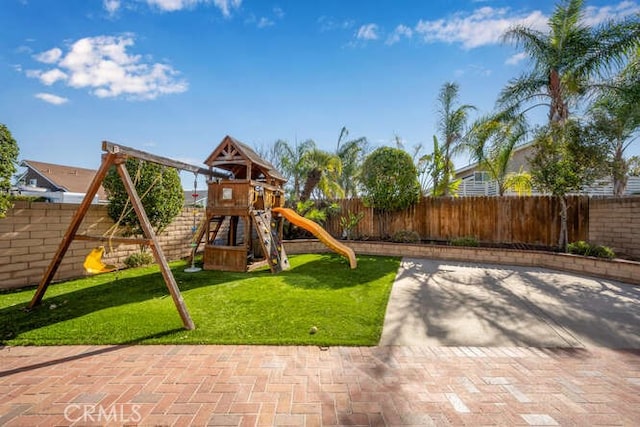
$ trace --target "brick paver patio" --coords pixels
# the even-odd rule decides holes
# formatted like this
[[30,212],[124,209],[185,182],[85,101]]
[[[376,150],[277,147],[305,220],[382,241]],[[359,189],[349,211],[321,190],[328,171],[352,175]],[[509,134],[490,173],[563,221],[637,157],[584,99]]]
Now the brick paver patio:
[[99,425],[308,425],[578,425],[640,425],[640,351],[619,351],[599,348],[554,350],[519,347],[400,347],[342,348],[246,346],[85,346],[0,348],[0,426]]

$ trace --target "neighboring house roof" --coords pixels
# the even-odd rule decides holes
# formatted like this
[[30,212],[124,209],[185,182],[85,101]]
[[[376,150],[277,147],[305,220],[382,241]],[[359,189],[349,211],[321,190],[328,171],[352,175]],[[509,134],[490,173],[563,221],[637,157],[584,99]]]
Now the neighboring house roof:
[[255,165],[264,173],[265,177],[270,177],[282,182],[288,181],[272,164],[258,155],[252,148],[232,137],[227,135],[223,139],[219,145],[204,162],[205,164],[232,172],[236,177],[241,173],[241,169],[247,167],[247,163]]
[[[22,160],[21,166],[26,167],[31,171],[41,177],[45,182],[51,184],[47,187],[54,191],[60,191],[76,193],[86,193],[87,190],[97,171],[92,169],[80,168],[72,166],[61,165],[29,160]],[[106,193],[101,185],[98,191],[98,200],[107,200]],[[45,187],[44,182],[39,182],[37,186]]]
[[[528,142],[514,148],[509,164],[509,171],[517,172],[522,167],[525,171],[529,170],[529,164],[527,158],[530,154],[533,146],[533,142]],[[482,170],[477,162],[458,169],[454,173],[456,178],[461,178],[463,179],[473,175],[474,172],[479,172]]]

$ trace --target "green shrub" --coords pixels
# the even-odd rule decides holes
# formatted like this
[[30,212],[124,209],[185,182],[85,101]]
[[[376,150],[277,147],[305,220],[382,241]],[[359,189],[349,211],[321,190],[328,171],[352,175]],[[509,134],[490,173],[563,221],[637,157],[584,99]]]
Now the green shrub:
[[418,233],[414,231],[404,230],[400,230],[395,233],[391,238],[391,242],[404,243],[416,243],[420,241],[420,237]]
[[343,236],[348,240],[353,239],[352,232],[364,216],[363,211],[356,214],[348,211],[347,216],[340,217],[340,224],[343,230]]
[[598,245],[594,245],[584,241],[575,241],[577,242],[570,243],[567,247],[568,252],[574,254],[579,255],[596,257],[601,258],[611,259],[615,257],[614,251],[610,248],[606,246]]
[[607,246],[597,245],[592,248],[592,251],[591,256],[594,256],[600,258],[612,259],[615,258],[615,254],[613,250]]
[[479,243],[478,240],[474,237],[469,236],[467,237],[462,237],[454,239],[451,241],[451,245],[454,246],[479,247]]
[[587,255],[590,249],[591,245],[588,243],[584,241],[575,241],[577,242],[569,243],[567,247],[567,251],[572,254],[581,255]]
[[129,268],[139,267],[151,264],[154,262],[154,257],[150,253],[146,252],[137,252],[130,255],[124,260],[124,264]]

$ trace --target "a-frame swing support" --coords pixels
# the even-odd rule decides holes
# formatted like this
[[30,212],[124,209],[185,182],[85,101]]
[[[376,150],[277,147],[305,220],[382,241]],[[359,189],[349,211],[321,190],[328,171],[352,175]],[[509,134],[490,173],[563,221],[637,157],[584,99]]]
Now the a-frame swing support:
[[125,165],[126,157],[134,157],[181,169],[213,176],[226,176],[216,172],[184,163],[161,157],[104,141],[101,148],[107,153],[103,157],[101,166],[94,177],[81,204],[75,213],[67,230],[36,291],[27,308],[31,309],[40,304],[44,295],[77,232],[96,194],[110,167],[114,165],[125,187],[144,233],[150,244],[155,260],[159,266],[165,282],[182,320],[185,329],[194,330],[195,326],[190,316],[173,275],[137,192]]

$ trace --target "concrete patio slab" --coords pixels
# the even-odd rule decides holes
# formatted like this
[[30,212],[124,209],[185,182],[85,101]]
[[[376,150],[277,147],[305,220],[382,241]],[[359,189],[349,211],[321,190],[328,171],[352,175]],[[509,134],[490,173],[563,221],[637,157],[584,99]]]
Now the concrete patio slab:
[[459,346],[528,346],[554,348],[606,347],[611,348],[640,348],[640,287],[609,280],[598,279],[543,269],[452,262],[422,259],[404,258],[398,273],[389,301],[380,345]]

